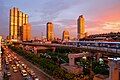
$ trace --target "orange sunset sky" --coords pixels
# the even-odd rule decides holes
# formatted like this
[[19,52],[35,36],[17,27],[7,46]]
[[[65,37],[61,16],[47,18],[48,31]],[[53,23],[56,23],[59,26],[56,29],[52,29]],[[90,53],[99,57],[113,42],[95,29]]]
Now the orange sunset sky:
[[33,0],[0,0],[0,34],[4,36],[5,37],[8,35],[9,31],[9,9],[13,7],[17,7],[23,12],[27,13],[29,16],[29,22],[31,23],[32,27],[32,36],[35,37],[41,37],[42,33],[44,35],[46,35],[46,23],[49,21],[53,22],[54,26],[54,28],[55,36],[61,38],[62,34],[62,32],[64,29],[69,30],[71,37],[77,37],[77,20],[80,15],[84,15],[85,21],[85,29],[88,34],[95,34],[113,32],[120,32],[120,0],[35,0],[33,3]]

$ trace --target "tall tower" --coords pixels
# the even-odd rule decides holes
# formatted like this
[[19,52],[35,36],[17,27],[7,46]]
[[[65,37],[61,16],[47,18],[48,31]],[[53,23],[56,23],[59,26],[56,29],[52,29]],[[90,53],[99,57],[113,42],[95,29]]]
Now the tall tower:
[[68,41],[69,39],[69,33],[66,29],[65,31],[64,29],[62,39],[64,41]]
[[9,24],[10,22],[9,27],[9,34],[10,40],[16,40],[14,41],[21,40],[23,39],[21,39],[22,35],[21,28],[22,28],[24,24],[28,24],[28,17],[29,19],[28,15],[24,13],[17,8],[13,7],[15,8],[10,9],[10,20]]
[[54,34],[53,30],[53,26],[52,22],[48,22],[47,24],[47,28],[46,32],[47,30],[47,35],[46,36],[48,41],[52,41],[54,38],[53,34]]
[[80,15],[77,21],[77,27],[78,25],[77,30],[78,36],[77,34],[78,39],[81,39],[85,37],[85,21],[83,15]]
[[9,26],[10,24],[9,30],[9,34],[11,39],[16,39],[17,40],[18,35],[17,37],[18,32],[17,34],[18,30],[18,8],[13,7],[15,8],[10,9],[10,22]]

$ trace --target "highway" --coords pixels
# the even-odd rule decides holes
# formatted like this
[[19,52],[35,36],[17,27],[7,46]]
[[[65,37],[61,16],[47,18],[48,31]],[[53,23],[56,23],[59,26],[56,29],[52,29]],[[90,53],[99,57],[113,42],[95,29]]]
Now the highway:
[[[5,48],[4,54],[5,53],[3,56],[3,60],[4,58],[3,63],[4,69],[3,69],[6,74],[8,75],[10,80],[26,80],[24,79],[31,80],[53,80],[50,76],[45,73],[34,65],[26,60],[22,57],[16,53],[12,51],[8,48]],[[25,70],[27,75],[26,76],[22,76],[24,75],[20,72],[23,70]],[[15,72],[13,66],[16,67],[17,72]],[[6,73],[9,72],[10,74],[10,75]]]
[[[19,71],[16,73],[14,73],[12,68],[11,65],[13,64],[6,64],[5,59],[5,53],[3,56],[4,61],[3,59],[3,71],[6,73],[9,71],[11,75],[9,78],[9,80],[17,80],[15,79],[19,80],[23,80],[23,77]],[[8,69],[6,68],[8,65],[9,68]]]

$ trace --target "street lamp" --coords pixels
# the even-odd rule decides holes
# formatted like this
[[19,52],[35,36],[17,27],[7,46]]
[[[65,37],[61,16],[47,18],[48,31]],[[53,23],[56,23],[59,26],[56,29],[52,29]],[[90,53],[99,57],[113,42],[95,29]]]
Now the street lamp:
[[2,68],[2,64],[1,53],[2,53],[1,48],[1,44],[2,36],[0,36],[0,80],[4,80],[1,78],[3,77]]
[[2,36],[0,36],[0,70],[2,70],[1,61],[1,55],[2,51],[1,50],[1,44]]

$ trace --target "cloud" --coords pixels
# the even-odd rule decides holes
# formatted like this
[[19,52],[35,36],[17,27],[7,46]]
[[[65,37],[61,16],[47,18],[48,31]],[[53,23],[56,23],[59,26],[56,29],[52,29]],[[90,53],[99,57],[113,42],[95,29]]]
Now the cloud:
[[64,29],[68,29],[69,30],[71,35],[76,37],[77,29],[77,19],[80,14],[83,14],[85,18],[86,22],[85,28],[86,26],[86,31],[90,34],[101,33],[105,33],[108,31],[120,31],[118,23],[120,22],[120,0],[104,0],[106,1],[100,0],[101,1],[94,0],[90,1],[80,0],[36,0],[33,2],[32,0],[28,1],[16,0],[5,0],[7,1],[1,0],[0,3],[0,34],[5,35],[9,34],[8,33],[9,23],[9,10],[12,6],[16,6],[17,7],[22,11],[26,13],[30,16],[29,19],[30,22],[32,26],[32,30],[33,36],[37,36],[41,35],[41,32],[45,32],[43,33],[46,34],[46,24],[48,21],[52,21],[53,22],[56,36],[60,36],[61,37],[62,32]]
[[39,26],[37,25],[42,26],[44,25],[48,22],[45,21],[40,20],[38,21],[29,22],[33,25],[31,26]]
[[[119,32],[120,30],[120,22],[119,21],[117,22],[111,22],[97,23],[95,24],[89,23],[93,25],[88,27],[87,26],[86,31],[90,34],[99,34],[104,33],[115,32]],[[88,23],[88,25],[89,25],[89,24]]]
[[120,31],[120,22],[108,22],[104,24],[103,27],[104,30],[116,31]]

